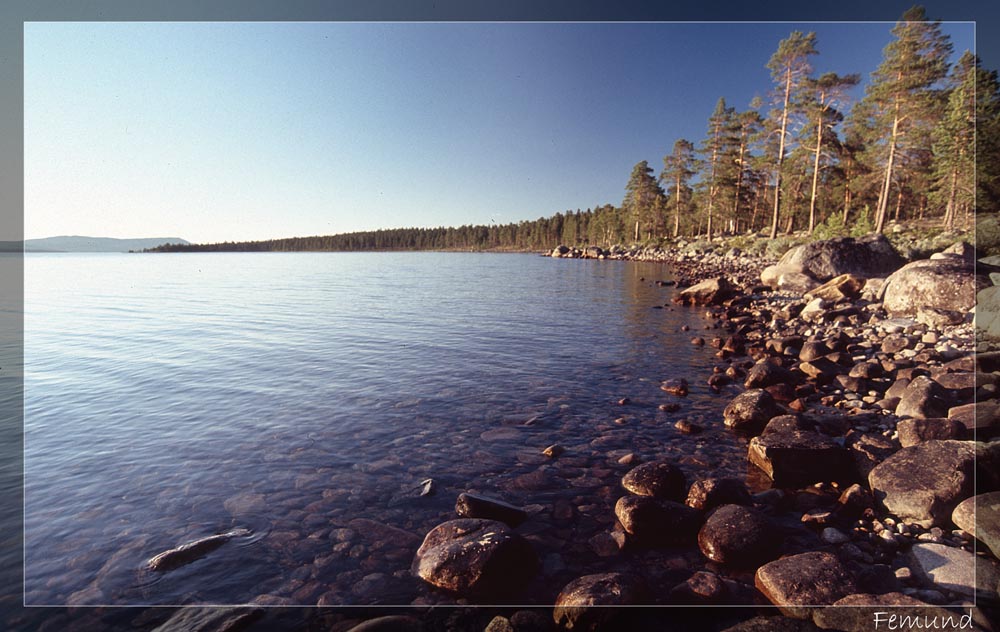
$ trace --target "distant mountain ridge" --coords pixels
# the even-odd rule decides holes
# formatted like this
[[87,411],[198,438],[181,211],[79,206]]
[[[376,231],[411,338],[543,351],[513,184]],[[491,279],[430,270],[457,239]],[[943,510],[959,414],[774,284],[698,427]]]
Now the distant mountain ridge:
[[191,244],[186,240],[175,237],[163,237],[124,239],[100,237],[76,236],[58,236],[38,239],[28,239],[24,241],[24,252],[127,252],[131,250],[137,251],[162,245],[167,243],[186,245]]

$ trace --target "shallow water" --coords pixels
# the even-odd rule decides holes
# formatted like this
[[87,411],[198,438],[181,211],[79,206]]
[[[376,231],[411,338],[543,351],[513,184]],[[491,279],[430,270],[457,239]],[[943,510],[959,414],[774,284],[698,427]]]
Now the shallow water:
[[[612,528],[624,467],[616,462],[625,453],[679,461],[690,481],[713,474],[740,475],[746,471],[744,445],[722,428],[720,413],[727,395],[710,393],[704,382],[717,360],[711,347],[695,348],[689,341],[710,323],[701,309],[665,306],[675,291],[653,283],[671,276],[663,264],[548,259],[535,256],[446,253],[202,253],[145,255],[33,254],[25,258],[25,604],[245,603],[267,594],[299,604],[377,604],[454,603],[454,598],[411,577],[412,554],[428,530],[453,516],[457,494],[471,490],[529,508],[532,517],[517,530],[528,537],[543,560],[541,573],[520,601],[551,604],[560,587],[576,576],[630,562],[626,556],[601,557],[588,540]],[[252,530],[172,571],[145,570],[144,562],[168,548],[234,528]],[[687,377],[692,393],[679,399],[658,389],[661,379]],[[707,432],[692,438],[672,428],[680,417],[704,424]],[[665,566],[697,565],[699,557],[679,550]],[[567,449],[555,460],[540,453],[553,442]],[[420,497],[421,481],[434,479],[435,494]],[[659,411],[658,403],[679,401],[677,413]]]

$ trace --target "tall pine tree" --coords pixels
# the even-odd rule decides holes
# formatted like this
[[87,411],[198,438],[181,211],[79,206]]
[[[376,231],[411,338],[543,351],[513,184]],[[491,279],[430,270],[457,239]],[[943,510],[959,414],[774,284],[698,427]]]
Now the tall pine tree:
[[874,73],[858,112],[864,117],[865,141],[874,160],[873,171],[881,174],[876,208],[875,231],[881,233],[887,220],[889,202],[895,183],[897,208],[903,196],[902,186],[914,167],[919,163],[921,153],[930,154],[930,131],[941,112],[942,92],[937,87],[947,74],[951,43],[941,30],[939,22],[928,22],[923,7],[913,7],[906,12],[892,30],[894,38],[884,49],[882,62]]
[[672,187],[672,193],[669,206],[674,210],[673,236],[678,237],[680,230],[680,222],[682,214],[685,210],[690,208],[691,194],[689,183],[692,177],[697,173],[698,161],[696,157],[694,144],[685,139],[678,139],[674,144],[672,153],[664,157],[664,167],[659,180],[667,187]]
[[786,152],[786,141],[788,137],[789,123],[795,111],[794,106],[798,92],[811,71],[809,57],[818,53],[815,47],[816,35],[812,32],[805,34],[799,31],[793,31],[789,37],[781,41],[777,50],[767,64],[775,84],[775,97],[781,108],[774,111],[772,118],[777,125],[778,145],[774,170],[774,203],[770,236],[773,240],[777,235],[781,203],[781,188],[782,168]]
[[638,242],[640,233],[640,225],[644,223],[650,226],[656,222],[654,216],[657,198],[664,195],[653,175],[653,170],[644,159],[636,164],[633,169],[626,187],[626,195],[622,205],[625,212],[634,222],[634,240]]
[[811,148],[813,159],[808,226],[808,231],[812,233],[816,224],[816,211],[819,179],[824,147],[837,144],[837,138],[833,127],[844,119],[839,108],[846,98],[847,91],[860,82],[860,76],[856,74],[840,76],[835,73],[825,73],[817,79],[807,79],[803,103],[813,135]]

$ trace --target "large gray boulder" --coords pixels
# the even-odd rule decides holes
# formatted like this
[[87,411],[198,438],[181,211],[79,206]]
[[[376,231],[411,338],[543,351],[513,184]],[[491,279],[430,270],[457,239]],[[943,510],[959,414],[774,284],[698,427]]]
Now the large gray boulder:
[[909,554],[909,565],[918,577],[940,589],[956,593],[964,597],[981,601],[998,601],[997,587],[1000,582],[1000,567],[995,560],[977,556],[963,549],[929,542],[919,542],[912,547]]
[[1000,556],[1000,492],[990,492],[972,497],[960,503],[952,513],[952,519],[955,525],[967,532],[984,544],[996,556]]
[[411,568],[413,574],[436,586],[459,593],[469,593],[483,595],[503,595],[516,593],[533,577],[538,567],[537,555],[527,540],[515,533],[502,522],[482,519],[457,519],[440,524],[429,532],[417,552]]
[[991,286],[989,278],[986,274],[977,274],[974,263],[957,256],[915,261],[902,267],[886,279],[883,304],[890,316],[915,316],[922,307],[967,313],[975,305],[977,292]]
[[786,616],[805,620],[811,617],[811,607],[829,605],[848,595],[858,593],[857,586],[852,575],[838,560],[836,556],[830,553],[816,551],[785,557],[768,563],[760,567],[755,574],[755,584],[759,591]]
[[816,609],[813,614],[813,621],[819,628],[847,632],[868,632],[877,628],[888,628],[889,615],[903,614],[914,617],[919,617],[918,621],[935,621],[944,622],[950,615],[955,622],[960,621],[960,615],[936,606],[929,605],[905,594],[897,592],[882,594],[857,594],[849,595],[835,602],[831,607]]
[[[883,235],[872,235],[858,239],[843,237],[800,245],[791,249],[782,256],[778,263],[764,270],[761,276],[762,282],[778,289],[805,292],[840,275],[849,274],[864,278],[883,277],[894,271],[904,264],[904,260]],[[809,284],[810,279],[815,283]]]
[[949,525],[952,512],[958,503],[972,495],[974,487],[976,452],[975,443],[970,441],[930,440],[900,450],[872,469],[868,476],[870,486],[877,500],[881,502],[890,513],[908,522],[915,522],[926,528]]

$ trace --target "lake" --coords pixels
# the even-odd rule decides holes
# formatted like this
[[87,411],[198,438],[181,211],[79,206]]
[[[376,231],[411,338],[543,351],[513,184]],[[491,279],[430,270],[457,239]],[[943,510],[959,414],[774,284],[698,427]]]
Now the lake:
[[[595,544],[613,528],[625,454],[675,460],[691,481],[714,474],[745,475],[745,444],[722,427],[720,415],[728,394],[712,394],[704,382],[717,362],[714,348],[691,345],[693,335],[713,336],[703,309],[667,305],[676,290],[654,283],[672,277],[668,266],[652,263],[552,259],[522,254],[428,253],[199,253],[195,254],[32,254],[25,257],[24,351],[25,475],[25,604],[243,604],[263,596],[299,604],[370,604],[455,603],[455,598],[416,579],[408,572],[414,551],[430,528],[453,517],[456,495],[469,490],[527,508],[531,518],[519,528],[538,552],[543,568],[522,599],[551,604],[562,585],[581,574],[611,570],[635,554],[603,557]],[[144,563],[163,550],[235,528],[250,530],[198,559],[167,572],[148,571]],[[685,553],[658,552],[637,563],[693,567],[703,563],[696,550]],[[679,399],[658,389],[662,380],[681,377],[691,382],[691,395]],[[672,424],[682,417],[707,426],[700,436],[681,435]],[[541,452],[556,443],[566,452],[553,460]],[[434,480],[434,493],[420,496],[424,480]],[[681,410],[665,413],[657,405],[674,401]]]

